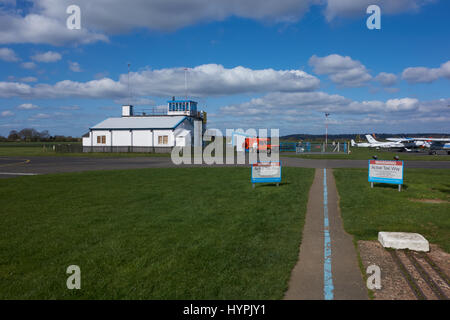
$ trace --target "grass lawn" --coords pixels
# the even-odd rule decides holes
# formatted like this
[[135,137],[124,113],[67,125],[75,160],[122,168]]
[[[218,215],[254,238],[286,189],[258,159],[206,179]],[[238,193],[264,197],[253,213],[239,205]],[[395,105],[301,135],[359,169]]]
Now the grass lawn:
[[[283,168],[283,185],[259,185],[252,190],[249,168],[167,168],[75,173],[0,179],[0,299],[229,299],[281,299],[286,289],[291,271],[297,260],[306,209],[307,197],[314,173],[313,169]],[[66,268],[73,264],[81,267],[81,290],[68,290]]]
[[[397,185],[381,184],[375,183],[372,190],[367,177],[367,169],[334,169],[337,186],[340,197],[340,204],[345,230],[355,236],[357,240],[376,240],[379,231],[392,231],[415,232],[420,233],[432,243],[437,244],[446,252],[450,252],[450,170],[420,169],[405,169],[404,178],[404,187],[401,192],[397,192]],[[427,203],[411,201],[411,199],[436,199],[443,201],[440,203]]]
[[354,147],[356,148],[351,148],[351,153],[349,154],[314,154],[294,155],[296,154],[287,155],[285,156],[292,157],[298,157],[310,159],[344,159],[365,160],[372,159],[372,155],[377,155],[380,160],[392,160],[397,154],[401,160],[409,160],[407,161],[415,160],[438,161],[450,161],[450,155],[431,155],[420,153],[395,152],[379,150],[375,150],[374,148],[358,148]]

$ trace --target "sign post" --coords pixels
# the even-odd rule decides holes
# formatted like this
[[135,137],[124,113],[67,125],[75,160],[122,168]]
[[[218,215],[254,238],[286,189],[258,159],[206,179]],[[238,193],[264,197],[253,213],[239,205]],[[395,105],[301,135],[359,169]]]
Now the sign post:
[[394,161],[388,160],[369,160],[368,176],[368,180],[371,184],[371,188],[373,188],[373,183],[376,182],[381,183],[398,184],[398,191],[401,192],[401,187],[403,183],[403,173],[404,165],[403,161],[399,161],[395,160]]
[[273,183],[275,182],[278,187],[281,180],[281,162],[258,162],[252,164],[251,175],[251,181],[253,185],[253,188],[255,188],[255,183]]

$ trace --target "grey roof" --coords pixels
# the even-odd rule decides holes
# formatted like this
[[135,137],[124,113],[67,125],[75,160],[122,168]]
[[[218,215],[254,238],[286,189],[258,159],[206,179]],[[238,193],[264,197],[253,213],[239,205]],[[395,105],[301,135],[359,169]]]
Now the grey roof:
[[109,118],[103,121],[91,128],[92,129],[172,129],[177,127],[186,117],[184,116],[151,116],[147,117],[127,117]]

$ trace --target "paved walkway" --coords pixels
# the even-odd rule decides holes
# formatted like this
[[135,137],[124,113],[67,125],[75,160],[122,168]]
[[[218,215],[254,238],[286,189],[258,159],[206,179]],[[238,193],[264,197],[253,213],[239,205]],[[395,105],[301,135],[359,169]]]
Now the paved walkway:
[[[126,169],[178,167],[172,162],[170,157],[120,157],[102,158],[86,157],[54,156],[48,157],[44,156],[36,157],[0,157],[0,178],[10,177],[23,175],[89,171],[94,170],[109,170]],[[326,168],[367,168],[368,164],[367,160],[306,159],[291,157],[280,157],[284,167]],[[405,168],[421,168],[450,169],[450,161],[405,161]],[[247,164],[237,165],[212,165],[215,166],[249,166],[247,161]],[[198,166],[200,165],[188,165],[191,166]],[[208,166],[205,164],[200,166]]]
[[344,231],[338,203],[338,196],[332,169],[316,169],[314,181],[310,190],[305,223],[298,261],[292,272],[288,290],[284,298],[289,300],[298,299],[304,300],[309,299],[345,300],[360,299],[368,299],[367,292],[358,264],[357,255],[351,236]]

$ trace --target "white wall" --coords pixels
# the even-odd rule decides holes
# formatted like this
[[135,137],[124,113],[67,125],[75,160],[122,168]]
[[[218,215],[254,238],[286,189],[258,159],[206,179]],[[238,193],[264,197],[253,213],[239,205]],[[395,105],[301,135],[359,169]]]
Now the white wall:
[[142,147],[149,147],[153,146],[152,141],[153,141],[152,136],[152,131],[150,130],[133,130],[133,146]]
[[85,146],[91,146],[91,141],[90,134],[89,132],[89,137],[83,137],[82,140],[82,145]]
[[[175,142],[174,139],[174,134],[172,130],[154,130],[153,141],[155,147],[173,147]],[[168,136],[168,144],[158,144],[158,138],[159,136],[163,136],[166,135]]]
[[131,132],[128,130],[112,130],[112,140],[113,146],[131,146]]
[[190,146],[191,144],[191,135],[189,134],[185,134],[187,135],[182,135],[176,136],[176,146],[183,147]]
[[[92,131],[93,137],[93,146],[110,146],[111,144],[111,135],[109,131],[107,130],[94,130]],[[97,137],[99,136],[106,136],[106,144],[98,144],[97,141]]]

